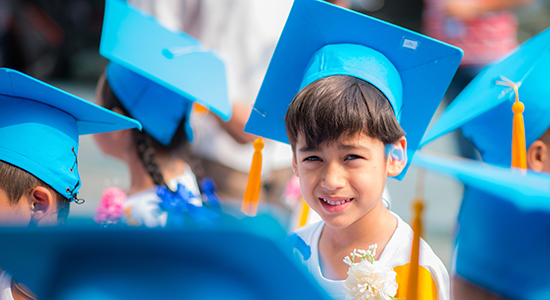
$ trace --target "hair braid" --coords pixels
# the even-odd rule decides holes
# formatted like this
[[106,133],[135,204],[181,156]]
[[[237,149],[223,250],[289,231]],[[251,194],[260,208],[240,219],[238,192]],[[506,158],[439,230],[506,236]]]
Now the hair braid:
[[138,131],[133,131],[134,137],[136,144],[137,153],[146,171],[152,179],[154,184],[158,186],[165,186],[169,190],[173,192],[171,188],[167,185],[158,165],[156,162],[155,156],[156,152],[153,146],[153,141],[150,135],[143,131]]

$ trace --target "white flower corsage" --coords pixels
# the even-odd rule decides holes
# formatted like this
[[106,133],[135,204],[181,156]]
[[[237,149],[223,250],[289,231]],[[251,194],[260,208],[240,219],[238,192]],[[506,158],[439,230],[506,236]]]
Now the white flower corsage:
[[[374,257],[376,252],[377,244],[370,246],[367,251],[354,249],[350,256],[346,256],[343,261],[350,266],[348,272],[348,276],[344,282],[344,292],[347,300],[355,299],[356,300],[382,300],[399,299],[394,297],[397,292],[398,285],[396,281],[396,272],[392,269],[384,265],[378,261],[374,261]],[[360,262],[355,261],[356,258],[361,258]]]

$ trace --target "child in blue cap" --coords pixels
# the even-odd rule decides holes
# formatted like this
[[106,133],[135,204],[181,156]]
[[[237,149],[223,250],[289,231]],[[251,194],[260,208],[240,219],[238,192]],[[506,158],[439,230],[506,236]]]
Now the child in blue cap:
[[[403,270],[408,270],[413,233],[409,225],[383,205],[382,194],[387,176],[402,178],[426,128],[459,64],[462,54],[459,49],[407,30],[321,1],[309,0],[296,0],[276,49],[251,115],[245,128],[248,132],[291,144],[294,152],[293,168],[300,181],[302,195],[309,206],[319,214],[324,221],[297,230],[296,246],[303,251],[303,263],[334,299],[344,299],[342,282],[347,276],[348,266],[342,260],[356,249],[366,249],[376,244],[378,249],[372,259],[398,272],[396,297],[402,297],[407,285]],[[422,290],[422,299],[449,299],[448,275],[443,264],[426,243],[422,240],[420,257]],[[407,145],[411,150],[407,160]]]
[[[464,134],[474,145],[486,163],[509,167],[513,164],[513,149],[514,114],[513,107],[517,106],[516,99],[521,102],[524,131],[524,145],[525,157],[519,160],[522,167],[534,172],[545,173],[550,172],[550,100],[550,89],[546,81],[550,64],[550,30],[547,29],[525,42],[505,57],[493,63],[480,72],[438,119],[421,142],[425,144],[457,128],[461,128]],[[548,277],[540,276],[548,265],[540,253],[548,252],[548,245],[537,241],[548,226],[536,208],[535,212],[515,209],[518,202],[530,203],[529,197],[519,197],[510,203],[505,199],[484,193],[474,189],[468,189],[465,193],[460,210],[456,254],[456,276],[453,276],[453,294],[457,299],[494,298],[509,297],[513,299],[540,299],[530,295],[549,288],[541,282],[548,282]],[[516,244],[534,254],[526,256],[522,250],[522,265],[526,266],[526,272],[514,266],[506,266],[505,259],[496,247],[481,244],[483,238],[487,240],[487,244],[505,245],[521,238],[522,242]],[[541,293],[540,300],[548,297],[548,293]],[[524,220],[536,227],[523,226]],[[526,263],[524,259],[532,259],[534,263]],[[535,248],[541,246],[542,252]],[[533,280],[534,276],[542,279]],[[480,217],[472,218],[474,214]],[[534,261],[540,259],[540,264]]]
[[81,185],[77,159],[79,135],[132,128],[141,128],[140,124],[134,120],[116,114],[19,72],[14,70],[2,68],[0,74],[0,225],[39,226],[55,225],[66,222],[70,202],[83,202],[77,196]]
[[[134,128],[142,128],[139,122],[117,114],[14,70],[1,67],[0,72],[0,226],[52,226],[65,223],[68,215],[71,201],[81,204],[84,200],[78,198],[78,192],[81,186],[77,157],[79,142],[79,135]],[[33,299],[29,291],[14,281],[9,273],[0,269],[0,299]]]
[[[128,131],[111,134],[96,135],[96,140],[103,152],[122,160],[128,165],[131,176],[131,185],[126,199],[125,193],[108,190],[101,202],[96,222],[119,221],[150,227],[158,227],[182,225],[187,216],[200,225],[205,227],[209,222],[210,211],[204,209],[202,196],[213,205],[217,203],[212,182],[207,181],[199,188],[195,174],[199,168],[194,167],[190,144],[193,138],[193,132],[189,124],[193,103],[197,102],[226,119],[231,116],[231,106],[227,97],[224,66],[220,59],[198,42],[183,32],[173,32],[163,27],[153,18],[137,10],[123,1],[107,0],[100,53],[111,61],[98,84],[96,96],[98,103],[109,109],[140,120],[144,127],[144,131]],[[109,214],[114,208],[115,214]]]

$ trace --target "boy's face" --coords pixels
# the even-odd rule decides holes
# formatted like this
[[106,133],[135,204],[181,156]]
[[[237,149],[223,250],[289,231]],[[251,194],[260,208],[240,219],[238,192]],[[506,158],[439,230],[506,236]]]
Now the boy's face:
[[0,188],[0,226],[26,226],[30,223],[31,219],[31,213],[28,206],[28,202],[26,200],[23,196],[18,202],[14,203],[10,202],[7,194],[4,190]]
[[[304,137],[300,133],[295,146],[295,152],[293,166],[295,173],[299,178],[303,198],[313,210],[319,214],[329,227],[340,229],[346,228],[364,216],[376,206],[381,200],[391,159],[387,159],[385,153],[386,146],[379,140],[369,137],[364,134],[357,134],[350,137],[344,136],[334,143],[322,144],[317,149],[308,149]],[[389,174],[393,176],[398,174]]]

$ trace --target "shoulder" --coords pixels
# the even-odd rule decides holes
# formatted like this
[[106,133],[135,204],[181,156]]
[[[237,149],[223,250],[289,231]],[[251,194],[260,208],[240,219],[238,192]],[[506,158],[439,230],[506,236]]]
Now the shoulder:
[[295,234],[301,238],[309,245],[316,244],[318,241],[320,234],[320,232],[324,226],[324,221],[320,221],[312,224],[310,224],[295,230],[290,234]]

